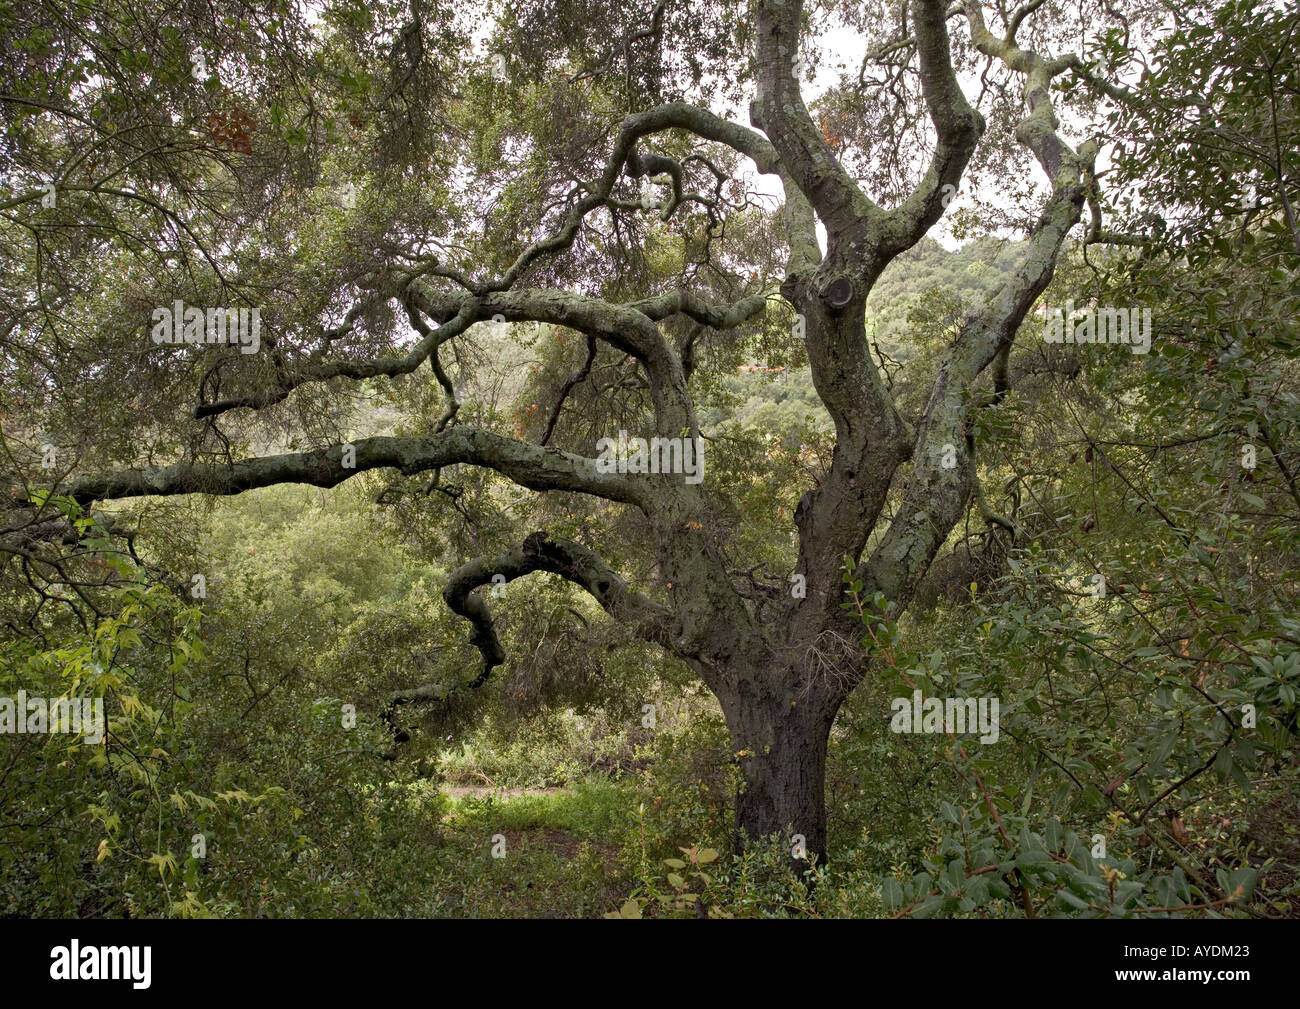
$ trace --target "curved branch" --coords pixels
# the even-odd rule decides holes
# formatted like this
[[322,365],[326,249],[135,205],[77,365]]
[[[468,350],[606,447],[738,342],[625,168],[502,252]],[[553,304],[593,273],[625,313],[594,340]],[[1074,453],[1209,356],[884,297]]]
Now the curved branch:
[[627,584],[598,554],[571,540],[553,536],[544,530],[530,534],[520,547],[493,558],[479,558],[466,563],[453,572],[443,592],[443,598],[452,611],[470,621],[473,626],[470,642],[479,650],[483,660],[482,670],[468,686],[476,689],[485,683],[494,668],[504,663],[506,656],[496,632],[489,607],[482,596],[472,594],[475,589],[487,584],[502,584],[537,571],[557,574],[584,589],[615,619],[632,626],[639,637],[666,645],[672,643],[669,629],[670,611],[629,588]]
[[867,221],[880,215],[881,211],[860,189],[814,124],[802,98],[793,70],[799,46],[802,0],[758,0],[757,53],[759,96],[750,118],[757,118],[795,184],[815,209],[831,236],[863,230]]
[[762,173],[776,171],[775,149],[757,134],[747,128],[720,118],[706,110],[684,103],[668,103],[626,117],[600,177],[596,182],[578,185],[586,193],[570,207],[563,224],[557,232],[528,246],[500,277],[474,288],[474,293],[487,294],[510,289],[534,261],[544,255],[560,252],[571,246],[586,215],[604,204],[610,196],[637,142],[641,137],[670,128],[682,128],[703,138],[721,142],[750,157]]
[[[412,290],[420,280],[420,273],[406,278],[403,295],[422,293],[415,303],[423,312],[441,323],[436,331],[422,333],[423,339],[405,355],[363,362],[341,361],[304,365],[294,373],[281,375],[272,391],[197,405],[194,414],[196,420],[241,408],[259,409],[282,402],[299,385],[339,377],[363,379],[376,376],[408,374],[433,355],[437,348],[476,322],[501,312],[511,319],[512,315],[491,296],[510,289],[530,264],[545,254],[559,252],[572,244],[586,215],[607,201],[640,136],[678,127],[707,140],[722,143],[752,159],[761,174],[779,172],[775,148],[757,132],[688,103],[669,103],[626,117],[600,180],[592,184],[580,184],[586,195],[574,203],[558,233],[530,245],[501,277],[483,284],[433,265],[421,272],[453,278],[465,291],[453,296]],[[641,347],[619,347],[646,362],[671,352],[661,338],[642,331]],[[671,387],[673,367],[664,361],[664,384]],[[557,320],[520,313],[518,319]],[[686,413],[678,402],[675,412],[684,424]],[[355,317],[350,312],[345,326]]]
[[630,148],[625,163],[625,168],[628,176],[635,179],[652,178],[662,175],[670,176],[672,188],[672,198],[666,203],[662,212],[662,219],[667,221],[682,201],[683,185],[683,170],[681,164],[671,157],[655,154],[638,154],[635,143]]
[[660,430],[678,433],[685,428],[694,431],[696,426],[681,361],[651,317],[629,305],[620,305],[561,291],[530,289],[498,292],[475,298],[456,292],[430,290],[418,280],[411,283],[410,292],[413,304],[434,320],[444,320],[473,306],[479,319],[499,316],[508,322],[533,321],[567,327],[595,337],[638,359],[647,372],[657,422]]
[[726,329],[738,326],[763,311],[767,302],[767,296],[762,294],[752,295],[729,305],[717,305],[705,301],[693,292],[685,290],[678,290],[669,293],[631,303],[628,307],[632,308],[657,321],[676,314],[685,315],[697,322],[715,329]]
[[984,368],[1005,352],[1033,304],[1051,280],[1059,252],[1069,231],[1079,222],[1091,183],[1093,147],[1083,144],[1078,154],[1056,134],[1058,124],[1050,97],[1050,80],[1068,67],[1067,61],[1048,59],[993,36],[985,27],[978,0],[965,0],[975,46],[1026,76],[1024,88],[1029,112],[1016,127],[1016,138],[1033,152],[1054,187],[1018,267],[976,315],[967,320],[942,361],[917,432],[912,454],[913,468],[899,512],[871,556],[856,569],[868,592],[882,591],[897,613],[912,597],[922,576],[966,507],[973,489],[974,461],[967,434],[968,389]]
[[1024,20],[1042,6],[1045,0],[1029,0],[1013,13],[1007,23],[1007,31],[1006,38],[1008,42],[1014,42],[1017,33]]
[[281,373],[274,388],[263,392],[198,405],[193,413],[196,419],[219,415],[238,408],[261,409],[282,402],[299,386],[314,382],[321,382],[340,377],[360,380],[380,376],[394,376],[412,373],[427,359],[434,355],[440,345],[465,331],[479,316],[474,299],[466,298],[455,313],[435,330],[420,326],[413,315],[411,324],[422,334],[422,339],[404,355],[387,357],[366,361],[339,360],[305,365],[290,373]]
[[[435,432],[441,432],[449,425],[459,411],[460,404],[456,396],[454,387],[443,369],[438,353],[438,348],[442,340],[436,339],[435,334],[424,321],[408,297],[405,304],[409,320],[413,328],[422,335],[422,343],[432,343],[429,353],[430,366],[443,392],[446,405],[435,426]],[[446,327],[439,327],[440,332],[446,331]],[[444,338],[448,340],[453,333]]]
[[626,475],[599,472],[596,460],[466,427],[454,427],[424,438],[372,437],[350,443],[355,459],[340,445],[304,452],[244,459],[229,465],[187,463],[83,477],[72,481],[65,493],[80,503],[119,498],[197,493],[232,495],[251,489],[285,483],[302,483],[329,488],[367,470],[390,467],[409,475],[462,462],[493,469],[520,485],[538,491],[566,490],[649,508],[651,489],[644,481],[629,480]]
[[953,68],[943,0],[916,0],[914,13],[916,44],[919,59],[922,90],[929,115],[937,133],[937,145],[925,177],[903,203],[888,214],[889,252],[901,252],[916,243],[941,216],[950,200],[945,190],[956,193],[965,168],[984,130],[984,119],[967,102]]
[[540,442],[541,446],[548,444],[559,418],[563,406],[570,392],[587,378],[595,361],[597,350],[596,338],[587,335],[586,342],[586,356],[583,364],[566,382],[559,394]]

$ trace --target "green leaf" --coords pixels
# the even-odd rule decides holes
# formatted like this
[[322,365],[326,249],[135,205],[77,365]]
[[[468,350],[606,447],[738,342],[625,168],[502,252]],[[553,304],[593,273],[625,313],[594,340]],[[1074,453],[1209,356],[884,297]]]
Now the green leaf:
[[[1229,896],[1247,900],[1253,894],[1257,880],[1256,870],[1249,868],[1234,870],[1229,876],[1227,889]],[[1240,887],[1241,893],[1237,894]]]
[[941,909],[944,903],[944,897],[937,895],[926,898],[911,911],[912,916],[918,918],[926,918],[931,917]]
[[903,890],[898,880],[892,877],[886,877],[881,886],[881,895],[886,910],[895,911],[902,907],[904,900]]
[[1056,893],[1058,901],[1074,909],[1084,911],[1089,910],[1089,904],[1065,888]]

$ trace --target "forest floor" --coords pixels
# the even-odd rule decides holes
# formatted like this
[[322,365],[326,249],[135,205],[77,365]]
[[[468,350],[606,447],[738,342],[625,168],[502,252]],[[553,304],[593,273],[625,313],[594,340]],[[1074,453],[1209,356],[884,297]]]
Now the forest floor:
[[617,908],[634,885],[620,861],[614,795],[602,788],[503,789],[486,787],[448,787],[443,790],[453,802],[445,818],[446,840],[465,849],[465,855],[483,870],[465,877],[461,900],[480,914],[543,918],[560,917],[597,917]]
[[512,799],[524,796],[534,796],[564,794],[573,795],[573,789],[556,787],[544,788],[509,788],[482,786],[442,786],[441,791],[451,799],[458,800],[467,797],[477,798],[494,797],[500,799]]

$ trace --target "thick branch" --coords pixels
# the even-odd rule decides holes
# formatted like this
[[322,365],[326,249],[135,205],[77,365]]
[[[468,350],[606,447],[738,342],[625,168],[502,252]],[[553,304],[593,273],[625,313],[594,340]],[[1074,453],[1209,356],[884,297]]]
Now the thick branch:
[[804,103],[793,70],[799,46],[802,0],[759,0],[757,41],[758,82],[757,119],[780,157],[782,166],[807,198],[832,235],[861,230],[867,220],[881,211],[859,188],[816,127]]
[[232,495],[251,489],[285,483],[301,483],[330,488],[366,470],[391,467],[409,475],[458,463],[467,463],[494,469],[521,486],[540,491],[563,490],[648,507],[648,485],[615,473],[599,473],[595,460],[466,427],[455,427],[425,438],[374,437],[355,441],[355,466],[343,466],[351,460],[345,446],[336,445],[312,451],[246,459],[229,465],[187,463],[83,477],[72,482],[65,492],[80,503],[128,497],[198,493]]
[[443,320],[463,312],[467,302],[476,303],[480,318],[499,316],[508,322],[533,321],[568,327],[598,338],[640,361],[648,374],[659,430],[677,435],[683,429],[695,430],[694,416],[680,359],[648,314],[634,306],[620,305],[564,292],[534,289],[498,292],[478,298],[457,292],[431,290],[417,280],[411,284],[412,303],[434,320]]
[[889,213],[887,249],[895,254],[913,246],[942,215],[951,195],[957,191],[965,168],[984,130],[984,120],[967,102],[953,68],[943,0],[916,0],[914,7],[915,30],[923,96],[937,135],[937,145],[928,171],[914,192],[898,207]]
[[977,315],[968,320],[941,363],[918,430],[912,454],[913,470],[899,512],[876,549],[857,571],[867,592],[882,591],[897,611],[906,606],[941,545],[966,508],[971,494],[974,464],[967,435],[968,389],[985,367],[1005,352],[1036,299],[1050,282],[1061,247],[1070,229],[1080,220],[1090,181],[1093,151],[1086,145],[1077,155],[1056,133],[1057,122],[1049,94],[1050,79],[1067,67],[1064,61],[1050,60],[992,36],[985,27],[977,0],[967,0],[967,13],[977,47],[1024,75],[1029,114],[1017,125],[1017,139],[1032,150],[1054,188],[1018,268]]
[[481,558],[468,562],[453,572],[442,595],[449,608],[472,623],[471,642],[482,654],[484,668],[468,686],[475,689],[485,682],[495,667],[504,663],[506,655],[497,635],[489,607],[482,596],[471,594],[480,586],[505,583],[537,571],[554,573],[583,588],[614,618],[633,627],[640,638],[667,645],[671,643],[668,610],[629,588],[627,584],[599,555],[575,542],[540,531],[528,536],[521,547],[494,558]]
[[658,321],[676,314],[682,314],[702,324],[715,329],[728,329],[739,325],[763,311],[767,301],[765,294],[753,295],[729,305],[716,305],[705,301],[688,289],[673,292],[631,303],[629,307],[641,312],[651,319]]

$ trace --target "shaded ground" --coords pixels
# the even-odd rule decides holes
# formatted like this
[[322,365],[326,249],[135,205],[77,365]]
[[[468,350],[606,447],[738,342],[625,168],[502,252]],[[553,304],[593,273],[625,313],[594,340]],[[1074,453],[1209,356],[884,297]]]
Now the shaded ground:
[[451,799],[461,799],[466,797],[479,798],[492,797],[501,800],[529,796],[558,795],[573,795],[573,790],[555,787],[538,789],[515,788],[511,789],[483,786],[443,786],[440,790]]
[[611,786],[585,787],[574,788],[506,789],[477,786],[445,787],[441,790],[454,801],[445,818],[446,840],[464,851],[463,867],[445,910],[455,915],[457,908],[473,909],[475,916],[560,918],[565,917],[598,917],[619,906],[634,885],[621,863],[622,846],[630,826],[627,799]]

